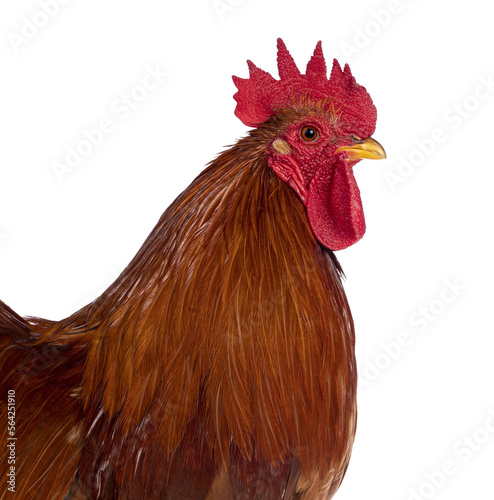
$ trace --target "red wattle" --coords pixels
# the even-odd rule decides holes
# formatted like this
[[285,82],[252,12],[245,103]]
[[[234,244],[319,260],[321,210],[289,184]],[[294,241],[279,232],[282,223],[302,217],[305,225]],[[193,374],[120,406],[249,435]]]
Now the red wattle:
[[365,222],[360,193],[351,168],[343,157],[338,157],[332,162],[319,168],[309,186],[307,201],[307,213],[309,222],[316,237],[322,244],[332,250],[341,250],[357,242],[365,234]]

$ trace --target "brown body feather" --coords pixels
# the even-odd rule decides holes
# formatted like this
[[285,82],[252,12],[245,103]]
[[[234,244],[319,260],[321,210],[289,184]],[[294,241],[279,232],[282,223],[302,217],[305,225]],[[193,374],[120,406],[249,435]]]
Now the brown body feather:
[[[166,211],[144,245],[114,284],[92,303],[61,322],[19,318],[2,304],[0,308],[2,399],[9,388],[17,391],[19,431],[17,490],[22,499],[47,498],[62,499],[72,483],[70,498],[112,499],[205,498],[273,499],[286,498],[329,499],[338,488],[348,463],[355,430],[356,402],[356,374],[353,324],[340,277],[340,269],[332,253],[317,242],[309,226],[304,207],[293,191],[266,166],[265,145],[284,121],[281,113],[219,156]],[[0,472],[4,478],[6,462],[2,450]]]

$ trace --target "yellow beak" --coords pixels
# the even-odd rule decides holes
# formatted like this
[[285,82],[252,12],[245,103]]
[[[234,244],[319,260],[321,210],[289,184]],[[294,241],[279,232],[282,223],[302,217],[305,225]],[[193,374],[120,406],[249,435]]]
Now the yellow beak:
[[386,154],[381,144],[372,138],[369,138],[364,140],[356,142],[355,144],[347,145],[341,147],[336,150],[334,154],[341,152],[346,152],[350,160],[351,159],[386,159]]

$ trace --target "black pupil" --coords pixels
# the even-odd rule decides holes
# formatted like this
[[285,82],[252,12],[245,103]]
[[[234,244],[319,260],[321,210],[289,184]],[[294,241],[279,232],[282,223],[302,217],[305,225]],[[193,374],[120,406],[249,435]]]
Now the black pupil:
[[304,137],[307,139],[314,139],[316,135],[316,133],[315,129],[311,128],[306,128],[304,131]]

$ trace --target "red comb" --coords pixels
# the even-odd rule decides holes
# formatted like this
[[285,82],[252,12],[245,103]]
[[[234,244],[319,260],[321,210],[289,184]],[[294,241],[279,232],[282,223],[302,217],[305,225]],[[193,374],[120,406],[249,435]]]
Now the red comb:
[[233,75],[233,80],[239,91],[233,96],[237,103],[235,114],[246,126],[256,126],[265,121],[280,108],[293,106],[303,97],[309,97],[314,103],[323,99],[335,100],[336,106],[345,116],[346,120],[359,125],[369,135],[374,131],[377,114],[371,99],[364,87],[356,83],[347,64],[342,71],[338,61],[334,59],[330,77],[328,80],[326,74],[327,69],[322,50],[321,41],[317,43],[313,54],[307,65],[305,75],[301,74],[282,40],[278,38],[277,43],[278,51],[277,60],[280,80],[276,80],[268,73],[255,66],[251,61],[247,61],[250,73],[249,79],[243,79]]

